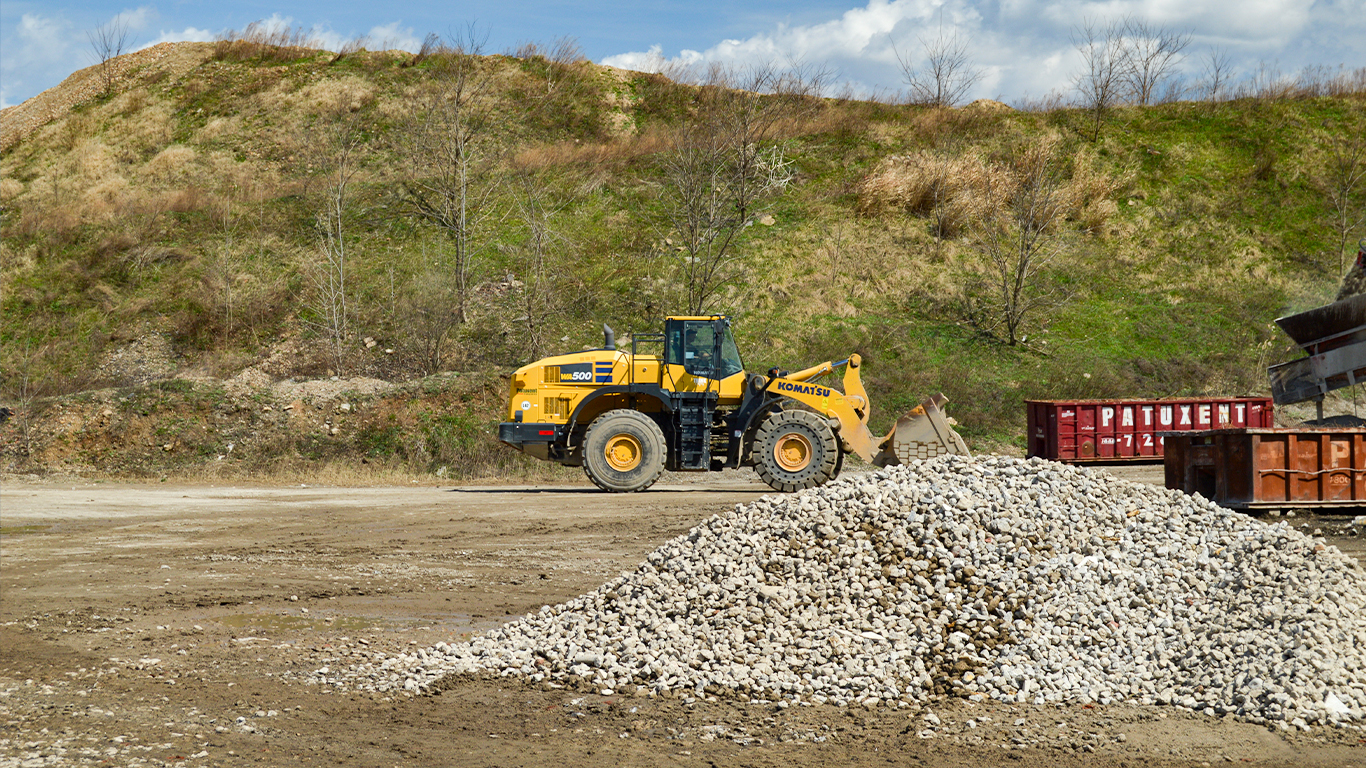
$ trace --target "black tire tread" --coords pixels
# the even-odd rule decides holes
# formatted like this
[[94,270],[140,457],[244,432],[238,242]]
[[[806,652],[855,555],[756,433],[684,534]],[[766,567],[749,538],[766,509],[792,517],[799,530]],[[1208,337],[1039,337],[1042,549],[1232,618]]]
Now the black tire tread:
[[[583,469],[587,477],[601,490],[616,493],[631,493],[646,490],[656,482],[664,471],[667,455],[667,447],[663,433],[655,421],[641,412],[628,409],[616,409],[602,414],[590,424],[584,435],[583,446]],[[638,482],[629,487],[618,487],[609,483],[594,472],[593,466],[598,459],[591,454],[596,451],[592,447],[597,436],[605,432],[608,436],[620,431],[628,424],[638,425],[640,434],[652,445],[644,445],[646,456],[650,455],[650,447],[654,449],[653,456],[657,458],[650,467],[643,465],[636,470],[640,475]]]
[[[821,485],[835,478],[838,474],[842,464],[842,454],[838,441],[826,420],[813,412],[800,410],[783,410],[770,413],[756,433],[753,445],[754,465],[756,471],[764,482],[777,491],[791,492]],[[790,431],[791,427],[798,424],[807,427],[820,441],[823,452],[819,457],[813,457],[814,471],[794,479],[784,471],[774,465],[773,450],[778,438]]]

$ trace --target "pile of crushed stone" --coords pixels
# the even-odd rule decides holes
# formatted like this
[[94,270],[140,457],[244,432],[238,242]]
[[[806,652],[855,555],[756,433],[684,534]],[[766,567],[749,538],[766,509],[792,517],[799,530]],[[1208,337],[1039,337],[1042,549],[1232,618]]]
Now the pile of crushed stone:
[[447,644],[314,675],[311,681],[344,689],[421,691],[446,675],[490,673],[612,691],[743,697],[759,703],[909,706],[945,696],[1032,703],[1073,702],[1161,704],[1308,729],[1312,723],[1358,728],[1366,702],[1366,598],[1356,561],[1280,523],[1270,525],[1185,494],[1051,462],[994,457],[974,461],[948,456],[844,479],[796,494],[768,496],[711,519],[653,552],[639,568],[559,606],[549,606],[467,643]]

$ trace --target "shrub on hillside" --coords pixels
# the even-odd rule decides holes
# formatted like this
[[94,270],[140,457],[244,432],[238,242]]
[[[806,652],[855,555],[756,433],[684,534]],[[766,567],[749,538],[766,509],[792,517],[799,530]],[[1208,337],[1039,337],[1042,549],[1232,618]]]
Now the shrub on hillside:
[[215,44],[214,59],[220,61],[236,61],[259,60],[269,62],[287,62],[303,57],[322,47],[322,42],[301,27],[275,26],[256,21],[249,24],[243,31],[230,30],[223,34]]
[[[991,217],[1002,200],[1008,199],[1020,180],[1008,165],[988,160],[976,152],[948,155],[932,151],[922,151],[885,158],[875,171],[858,184],[858,210],[865,215],[884,215],[900,212],[931,219],[937,234],[942,237],[954,237],[963,234],[970,221]],[[1097,167],[1089,149],[1082,147],[1072,155],[1068,164],[1070,169],[1057,198],[1065,220],[1079,223],[1089,231],[1096,231],[1116,210],[1111,196],[1127,182],[1125,178],[1112,175]],[[1042,137],[1035,142],[1051,154],[1057,151],[1058,139]]]

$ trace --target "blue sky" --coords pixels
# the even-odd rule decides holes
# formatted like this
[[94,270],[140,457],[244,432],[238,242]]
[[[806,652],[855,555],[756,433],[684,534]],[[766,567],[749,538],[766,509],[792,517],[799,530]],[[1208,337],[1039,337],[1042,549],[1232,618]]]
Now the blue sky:
[[428,32],[445,33],[474,23],[487,34],[489,52],[502,52],[528,41],[548,44],[561,37],[573,37],[589,59],[640,70],[664,61],[750,63],[797,61],[824,66],[861,94],[890,94],[904,88],[895,50],[912,55],[941,28],[972,40],[973,62],[984,74],[971,96],[1013,101],[1067,89],[1080,61],[1068,38],[1083,18],[1102,22],[1127,15],[1190,32],[1193,41],[1182,67],[1190,79],[1198,79],[1205,54],[1214,45],[1225,50],[1244,74],[1263,62],[1288,75],[1307,65],[1366,67],[1366,0],[902,0],[865,0],[864,5],[830,0],[747,0],[743,2],[636,0],[632,2],[529,0],[517,3],[432,2],[416,0],[401,3],[247,2],[207,3],[185,0],[128,5],[91,0],[71,3],[6,0],[0,4],[0,106],[14,105],[56,84],[72,72],[94,63],[86,33],[118,16],[128,22],[136,48],[168,40],[206,40],[258,20],[304,27],[332,46],[364,34],[377,46],[414,49]]

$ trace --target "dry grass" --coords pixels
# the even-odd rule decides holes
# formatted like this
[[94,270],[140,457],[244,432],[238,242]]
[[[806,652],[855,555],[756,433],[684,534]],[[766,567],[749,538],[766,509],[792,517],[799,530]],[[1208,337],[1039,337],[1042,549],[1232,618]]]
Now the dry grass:
[[80,206],[73,204],[57,204],[44,206],[31,206],[24,209],[17,227],[18,234],[27,238],[62,238],[73,232],[81,223]]
[[[904,213],[930,219],[937,236],[948,238],[960,236],[973,221],[986,219],[998,213],[1020,182],[1020,168],[1003,162],[989,162],[976,149],[952,155],[931,151],[888,157],[858,185],[858,212],[869,216]],[[1091,149],[1081,146],[1065,164],[1056,137],[1036,139],[1018,150],[1021,157],[1043,157],[1060,165],[1070,164],[1072,170],[1062,184],[1058,198],[1065,219],[1080,224],[1089,231],[1098,231],[1117,210],[1112,195],[1127,183],[1127,178],[1118,178],[1099,170]]]
[[166,101],[158,100],[149,103],[137,112],[121,116],[119,122],[120,130],[109,138],[120,146],[139,156],[143,156],[169,144],[173,140],[175,121],[175,114],[172,105]]
[[212,209],[220,204],[218,197],[198,186],[188,186],[183,188],[162,193],[162,197],[165,201],[167,210],[178,213],[185,213]]
[[160,152],[144,165],[144,173],[153,179],[164,183],[168,183],[187,174],[198,156],[197,150],[184,145],[171,145]]
[[23,183],[15,179],[9,178],[0,179],[0,203],[8,203],[24,192],[25,188]]
[[898,212],[934,219],[936,228],[945,237],[956,237],[970,220],[990,214],[994,189],[1004,189],[1009,183],[1009,175],[1002,167],[988,164],[980,155],[973,153],[951,156],[929,151],[922,151],[911,155],[890,157],[884,160],[876,171],[858,185],[859,211],[867,216]]
[[642,134],[602,143],[563,142],[530,147],[519,152],[512,160],[513,166],[520,170],[538,170],[557,167],[578,165],[601,166],[616,166],[640,157],[659,153],[669,147],[674,140],[672,132],[653,129]]
[[240,132],[242,127],[242,120],[240,115],[234,115],[230,117],[217,117],[211,120],[195,134],[195,141],[200,144],[211,142],[222,137],[230,137]]
[[864,105],[856,103],[835,103],[820,111],[806,123],[807,127],[806,133],[815,135],[828,134],[854,136],[863,135],[870,131],[873,124],[869,122]]
[[301,89],[294,98],[296,104],[304,104],[307,111],[317,114],[335,114],[343,112],[357,112],[369,105],[375,100],[377,89],[373,83],[354,75],[339,78],[329,78]]
[[1349,70],[1341,65],[1335,69],[1320,65],[1308,66],[1295,75],[1284,74],[1273,64],[1262,62],[1256,69],[1230,90],[1230,98],[1235,99],[1284,100],[1323,97],[1341,97],[1366,95],[1366,66]]
[[1113,176],[1100,169],[1093,150],[1088,146],[1082,146],[1073,154],[1071,177],[1063,189],[1066,218],[1080,225],[1091,234],[1101,234],[1104,230],[1104,226],[1118,211],[1114,196],[1131,183],[1131,175]]
[[205,210],[221,203],[217,195],[192,185],[168,190],[154,190],[135,186],[121,177],[111,177],[83,191],[78,202],[64,202],[53,198],[27,203],[16,233],[36,237],[62,237],[85,225],[103,224],[110,228],[101,234],[94,252],[105,256],[128,251],[144,243],[155,241],[165,224],[164,215],[173,212],[185,213]]
[[571,37],[560,37],[549,46],[535,42],[524,42],[511,54],[518,59],[541,58],[551,63],[561,65],[572,65],[589,61],[578,44],[576,39]]
[[260,21],[250,23],[243,31],[230,30],[221,36],[214,46],[213,59],[220,61],[237,61],[258,60],[270,62],[288,62],[314,53],[322,47],[321,41],[301,27],[268,26]]
[[94,183],[110,176],[118,175],[120,164],[115,152],[97,138],[88,138],[75,145],[67,157],[64,169],[68,177],[74,177],[84,184]]
[[132,194],[132,190],[128,181],[120,176],[110,176],[104,178],[86,190],[83,195],[83,213],[82,218],[86,221],[107,220],[123,207]]
[[[852,218],[824,215],[813,219],[791,233],[785,247],[766,251],[763,260],[771,266],[763,280],[757,280],[742,303],[756,313],[780,313],[799,296],[804,310],[813,315],[852,318],[863,314],[868,306],[896,297],[948,295],[954,285],[951,271],[944,268],[945,262],[953,260],[960,249],[959,243],[938,241],[922,227],[910,225],[904,217]],[[810,254],[810,258],[795,264],[790,252]],[[786,342],[775,338],[767,342],[782,350]]]

